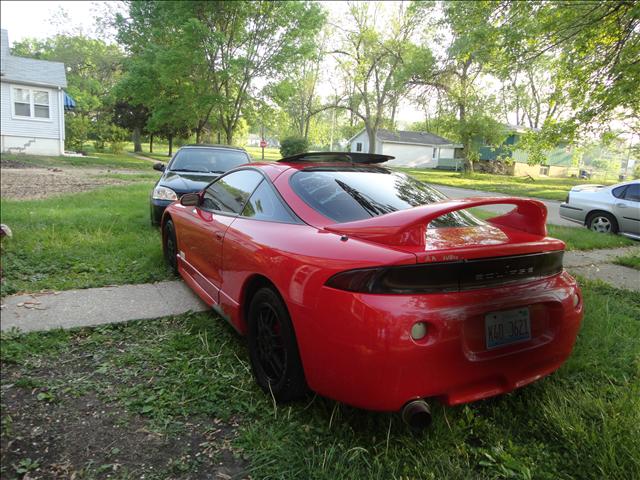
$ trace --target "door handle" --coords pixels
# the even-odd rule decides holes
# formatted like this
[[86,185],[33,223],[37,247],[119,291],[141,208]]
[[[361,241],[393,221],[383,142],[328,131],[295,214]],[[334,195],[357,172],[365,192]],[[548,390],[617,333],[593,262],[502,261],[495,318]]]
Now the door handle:
[[224,236],[224,234],[223,233],[218,231],[219,232],[215,232],[215,234],[216,238],[217,238],[221,240]]
[[627,205],[623,203],[618,203],[614,205],[617,207],[622,208],[627,208]]

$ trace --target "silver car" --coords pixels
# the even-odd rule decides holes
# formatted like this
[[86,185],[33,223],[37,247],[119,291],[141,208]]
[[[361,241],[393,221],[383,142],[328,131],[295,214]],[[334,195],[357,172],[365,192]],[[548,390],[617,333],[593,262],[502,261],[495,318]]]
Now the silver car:
[[581,185],[573,187],[570,191],[565,202],[560,205],[560,216],[565,219],[583,224],[593,231],[605,233],[618,233],[635,239],[640,240],[640,179],[611,186],[595,185]]

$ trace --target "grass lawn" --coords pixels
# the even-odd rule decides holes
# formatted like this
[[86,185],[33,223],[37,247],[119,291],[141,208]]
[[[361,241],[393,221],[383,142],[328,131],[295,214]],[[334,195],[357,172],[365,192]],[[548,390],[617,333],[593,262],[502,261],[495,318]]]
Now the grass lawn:
[[[2,446],[13,440],[13,448],[2,448],[3,477],[12,478],[17,467],[47,469],[68,463],[85,478],[101,478],[118,463],[118,478],[200,478],[217,466],[242,460],[252,478],[332,479],[451,479],[508,478],[513,479],[640,478],[640,356],[640,300],[636,295],[595,283],[583,283],[586,317],[572,356],[558,372],[511,394],[463,406],[446,408],[434,403],[432,427],[419,437],[409,433],[396,414],[365,412],[319,397],[288,405],[277,406],[253,384],[244,343],[224,322],[210,314],[197,314],[88,329],[23,335],[3,334],[1,349],[2,373]],[[226,440],[198,440],[203,435],[232,429]],[[81,447],[89,436],[93,440],[91,452]],[[56,438],[79,444],[77,452]]]
[[108,187],[88,192],[32,201],[1,201],[1,220],[12,227],[14,237],[3,242],[2,268],[5,278],[1,290],[3,295],[22,291],[57,290],[103,286],[113,284],[141,283],[171,278],[163,262],[158,229],[150,227],[148,196],[154,182],[147,181],[121,187]]
[[[274,161],[279,160],[282,156],[278,148],[264,148],[264,157],[265,161]],[[262,157],[262,149],[258,147],[252,147],[246,146],[245,149],[252,157],[254,161],[261,161]]]
[[640,270],[640,254],[634,253],[618,257],[614,263],[632,268]]
[[464,176],[459,173],[450,171],[415,169],[403,169],[397,169],[407,173],[424,182],[462,188],[501,193],[517,196],[525,196],[542,198],[560,201],[564,201],[571,187],[586,183],[600,183],[592,180],[587,181],[569,178],[536,178],[533,182],[522,177],[516,177],[499,175],[481,174],[477,173],[469,176]]
[[59,156],[55,157],[20,154],[2,154],[0,162],[10,161],[44,168],[61,167],[74,167],[97,168],[115,169],[136,170],[151,170],[153,166],[151,162],[135,158],[126,154],[92,153],[90,157],[75,157]]

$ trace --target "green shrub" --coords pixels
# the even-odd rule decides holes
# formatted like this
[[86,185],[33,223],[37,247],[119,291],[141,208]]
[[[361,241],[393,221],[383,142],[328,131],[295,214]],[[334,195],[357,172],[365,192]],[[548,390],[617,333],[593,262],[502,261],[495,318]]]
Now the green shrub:
[[119,154],[123,152],[125,146],[125,142],[119,141],[111,141],[110,144],[110,152],[114,154]]
[[281,141],[280,152],[283,157],[285,157],[308,151],[309,145],[308,140],[302,137],[293,136],[285,138]]

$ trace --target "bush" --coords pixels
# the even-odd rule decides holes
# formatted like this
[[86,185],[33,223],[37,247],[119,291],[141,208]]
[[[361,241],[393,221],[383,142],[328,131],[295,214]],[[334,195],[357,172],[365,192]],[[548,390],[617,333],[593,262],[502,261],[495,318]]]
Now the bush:
[[280,152],[283,157],[285,157],[308,151],[309,145],[308,140],[302,137],[293,136],[285,138],[281,141]]
[[87,117],[72,113],[66,115],[65,122],[65,143],[67,148],[79,151],[83,150],[84,144],[87,141],[90,127],[90,122]]
[[111,141],[110,144],[110,149],[111,153],[115,154],[119,154],[123,152],[124,151],[125,143],[121,141]]

